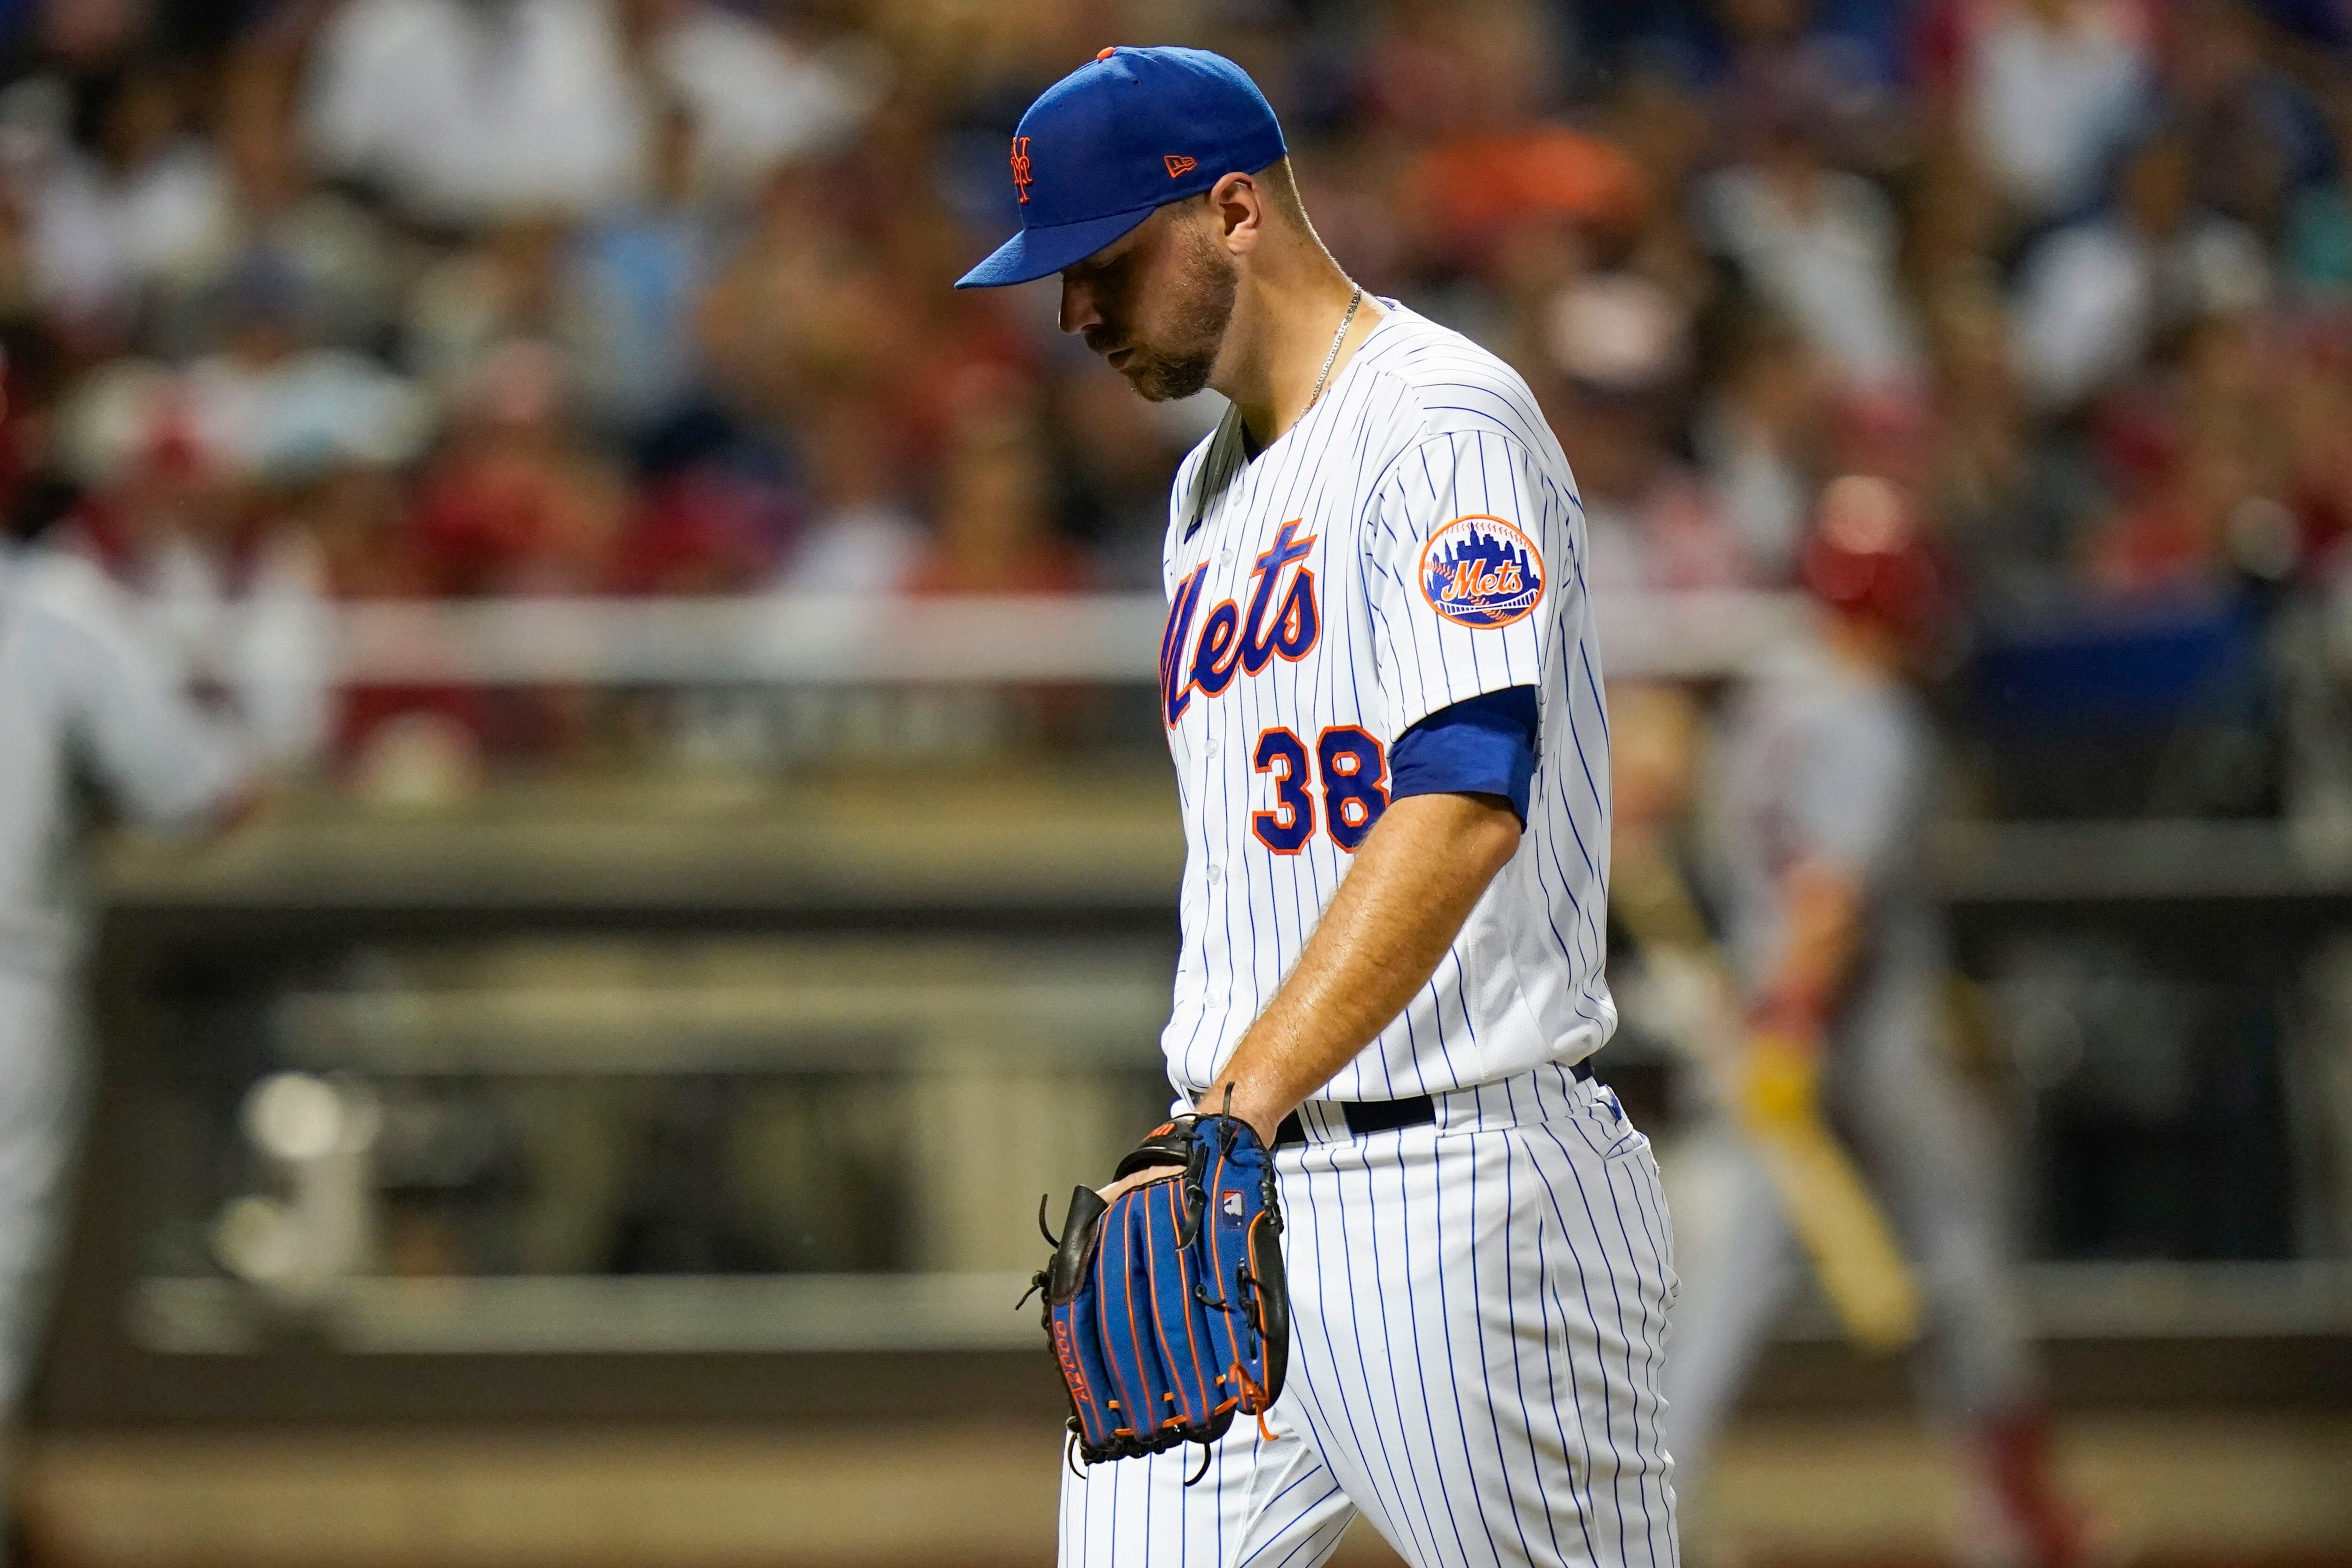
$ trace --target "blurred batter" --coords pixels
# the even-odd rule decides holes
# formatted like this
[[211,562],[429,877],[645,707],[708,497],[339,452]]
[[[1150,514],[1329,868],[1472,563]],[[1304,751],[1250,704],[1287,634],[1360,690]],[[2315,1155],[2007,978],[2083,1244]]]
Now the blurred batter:
[[[2080,1560],[2082,1528],[2051,1489],[2032,1360],[2012,1286],[1998,1137],[1986,1104],[1958,1071],[1946,1018],[1948,942],[1925,862],[1940,766],[1932,725],[1906,674],[1936,627],[1942,591],[1936,559],[1920,545],[1901,495],[1884,482],[1856,476],[1832,486],[1802,570],[1822,610],[1819,637],[1761,674],[1735,701],[1715,773],[1724,831],[1726,941],[1756,1030],[1820,1044],[1825,1111],[1852,1145],[1911,1255],[1930,1308],[1923,1380],[1930,1406],[1965,1429],[1979,1483],[1970,1536],[1990,1561],[2053,1564]],[[1666,1437],[1687,1490],[1693,1486],[1746,1375],[1804,1265],[1768,1178],[1750,1161],[1719,1220],[1720,1251],[1690,1263],[1667,1375]]]

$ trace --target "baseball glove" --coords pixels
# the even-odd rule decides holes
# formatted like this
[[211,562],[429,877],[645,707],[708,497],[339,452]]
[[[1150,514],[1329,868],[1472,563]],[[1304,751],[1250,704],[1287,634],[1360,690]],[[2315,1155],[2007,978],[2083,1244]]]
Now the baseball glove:
[[1271,1156],[1247,1123],[1223,1115],[1185,1115],[1161,1126],[1119,1163],[1115,1179],[1160,1167],[1167,1173],[1106,1202],[1093,1188],[1077,1187],[1052,1258],[1034,1281],[1044,1296],[1044,1322],[1072,1406],[1068,1427],[1078,1453],[1087,1463],[1156,1453],[1187,1442],[1208,1444],[1225,1434],[1237,1412],[1263,1416],[1281,1393],[1286,1364],[1290,1317],[1279,1236],[1282,1227]]

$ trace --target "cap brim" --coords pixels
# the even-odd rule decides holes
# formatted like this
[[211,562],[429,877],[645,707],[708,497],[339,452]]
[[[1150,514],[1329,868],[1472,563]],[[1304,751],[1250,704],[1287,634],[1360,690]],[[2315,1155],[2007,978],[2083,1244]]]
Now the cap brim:
[[957,282],[957,288],[1008,286],[1031,281],[1059,272],[1119,239],[1149,219],[1155,206],[1058,225],[1022,229]]

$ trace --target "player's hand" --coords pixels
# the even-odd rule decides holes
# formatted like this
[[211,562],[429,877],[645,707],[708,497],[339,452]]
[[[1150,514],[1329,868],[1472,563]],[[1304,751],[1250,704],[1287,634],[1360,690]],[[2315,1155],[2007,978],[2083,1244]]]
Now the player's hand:
[[1097,1190],[1107,1205],[1113,1202],[1125,1194],[1155,1182],[1178,1178],[1183,1175],[1183,1166],[1167,1166],[1139,1171],[1117,1180]]
[[1738,1090],[1743,1113],[1753,1121],[1783,1125],[1817,1116],[1821,1052],[1818,1034],[1767,1031],[1750,1034],[1738,1073]]
[[[1237,1084],[1221,1083],[1195,1100],[1194,1113],[1200,1115],[1232,1115],[1248,1124],[1256,1134],[1263,1147],[1273,1149],[1278,1129],[1288,1109],[1269,1114],[1261,1110],[1254,1114],[1244,1108],[1252,1103]],[[1108,1205],[1126,1193],[1156,1181],[1171,1179],[1184,1174],[1181,1165],[1169,1164],[1139,1169],[1096,1190]]]
[[1121,1160],[1112,1183],[1096,1190],[1107,1207],[1124,1195],[1143,1186],[1183,1176],[1193,1153],[1189,1119],[1178,1117],[1155,1128],[1134,1151]]

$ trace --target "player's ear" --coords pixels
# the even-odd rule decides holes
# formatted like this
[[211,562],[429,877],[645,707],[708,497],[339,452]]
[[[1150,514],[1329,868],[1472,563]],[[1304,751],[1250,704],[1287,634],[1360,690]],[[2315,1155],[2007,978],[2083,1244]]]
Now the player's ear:
[[1230,255],[1245,255],[1262,241],[1268,220],[1265,197],[1254,175],[1238,172],[1225,174],[1205,195],[1214,226],[1213,235]]

